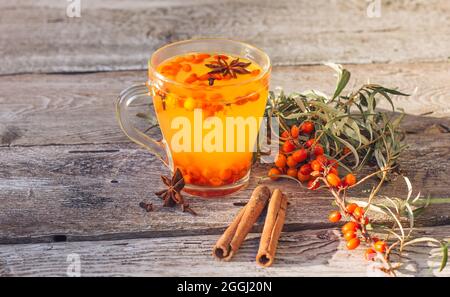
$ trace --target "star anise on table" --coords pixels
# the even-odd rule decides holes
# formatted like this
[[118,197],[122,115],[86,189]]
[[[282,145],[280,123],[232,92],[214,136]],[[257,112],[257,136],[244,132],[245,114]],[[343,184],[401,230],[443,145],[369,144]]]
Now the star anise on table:
[[181,194],[181,190],[185,187],[185,182],[181,171],[177,168],[172,178],[165,176],[161,176],[162,181],[167,187],[166,189],[159,191],[155,193],[157,196],[163,200],[163,207],[173,207],[180,204],[183,212],[188,212],[194,215],[197,215],[195,211],[190,208],[188,203],[185,202],[183,197]]
[[[216,74],[222,74],[223,76],[228,75],[232,76],[233,78],[237,78],[237,74],[248,74],[251,72],[246,69],[252,62],[240,62],[238,57],[229,63],[225,60],[219,56],[217,62],[215,61],[209,64],[205,64],[206,68],[207,67],[213,70],[207,73],[211,75]],[[213,85],[214,81],[214,77],[209,79],[209,85]]]

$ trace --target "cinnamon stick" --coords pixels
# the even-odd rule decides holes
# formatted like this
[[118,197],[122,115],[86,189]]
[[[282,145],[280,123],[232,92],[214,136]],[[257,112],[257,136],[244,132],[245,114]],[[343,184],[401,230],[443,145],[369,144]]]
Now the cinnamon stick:
[[219,239],[213,249],[213,256],[218,259],[228,261],[232,258],[239,248],[266,205],[270,197],[270,190],[265,186],[257,186],[253,192],[248,202],[245,207],[243,207],[234,220]]
[[287,206],[287,198],[279,189],[275,189],[272,194],[269,204],[266,218],[261,238],[258,252],[256,258],[257,263],[264,267],[272,266],[275,256],[279,238],[285,221],[285,217]]

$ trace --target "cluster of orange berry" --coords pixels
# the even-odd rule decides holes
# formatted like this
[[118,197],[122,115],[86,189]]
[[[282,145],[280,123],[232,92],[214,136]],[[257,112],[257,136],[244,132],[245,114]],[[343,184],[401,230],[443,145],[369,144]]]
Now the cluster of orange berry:
[[284,142],[278,155],[275,161],[275,166],[269,170],[268,175],[272,180],[277,180],[282,175],[287,175],[297,179],[302,182],[307,182],[308,189],[315,190],[320,186],[320,182],[319,177],[326,178],[328,186],[336,188],[344,188],[356,184],[356,177],[352,174],[348,174],[342,180],[339,176],[338,171],[338,162],[332,159],[328,159],[324,154],[324,150],[323,146],[316,142],[313,133],[315,129],[314,123],[309,121],[305,121],[298,126],[296,125],[291,126],[289,131],[287,130],[282,133],[280,139]]
[[[345,211],[346,215],[350,216],[353,220],[348,222],[343,225],[341,230],[344,238],[347,242],[346,247],[350,250],[356,249],[361,243],[360,237],[365,239],[367,242],[367,237],[363,236],[363,234],[358,235],[358,229],[361,234],[361,224],[366,225],[369,223],[369,219],[365,214],[364,208],[361,207],[354,203],[352,203],[347,205]],[[371,242],[373,243],[373,247],[368,248],[365,253],[365,258],[369,261],[374,260],[376,256],[376,252],[385,253],[387,247],[386,242],[379,239],[375,237],[371,237]],[[337,211],[332,211],[329,215],[329,221],[335,223],[339,222],[342,217],[341,212]]]

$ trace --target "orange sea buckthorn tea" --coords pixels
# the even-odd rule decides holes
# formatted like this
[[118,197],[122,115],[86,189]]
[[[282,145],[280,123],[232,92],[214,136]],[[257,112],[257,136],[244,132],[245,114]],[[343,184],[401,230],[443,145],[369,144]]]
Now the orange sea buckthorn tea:
[[[268,95],[268,83],[270,72],[270,63],[267,55],[255,48],[240,42],[218,39],[199,39],[172,44],[157,51],[149,61],[149,81],[148,85],[157,117],[164,139],[169,167],[173,170],[180,168],[186,183],[184,190],[192,194],[205,197],[222,196],[236,191],[247,183],[259,128],[263,117]],[[133,140],[142,144],[146,142]]]

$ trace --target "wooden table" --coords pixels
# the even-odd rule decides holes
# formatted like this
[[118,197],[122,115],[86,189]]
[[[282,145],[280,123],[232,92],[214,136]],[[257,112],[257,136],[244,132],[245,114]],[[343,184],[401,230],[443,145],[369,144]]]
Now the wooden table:
[[[264,174],[268,167],[255,166],[249,188],[229,198],[213,200],[188,199],[192,207],[198,211],[198,217],[163,208],[153,192],[161,187],[159,175],[168,173],[148,152],[128,140],[116,123],[113,104],[118,93],[133,82],[144,82],[146,60],[155,49],[169,42],[199,36],[223,36],[244,40],[267,50],[274,63],[272,87],[281,86],[289,91],[313,88],[331,92],[335,82],[332,71],[320,63],[324,61],[342,63],[354,74],[350,87],[369,81],[398,88],[413,95],[408,98],[395,98],[395,104],[409,113],[403,126],[407,133],[408,150],[401,159],[402,171],[413,180],[414,191],[436,198],[441,203],[430,207],[418,220],[419,234],[441,238],[450,238],[449,176],[450,142],[450,38],[450,2],[443,0],[382,2],[381,18],[369,18],[366,14],[368,2],[335,0],[237,1],[188,0],[152,1],[81,1],[81,18],[66,17],[66,0],[20,0],[0,5],[0,276],[64,276],[74,253],[80,257],[82,276],[178,276],[372,276],[371,268],[362,258],[363,251],[350,252],[346,250],[337,230],[326,218],[331,208],[331,197],[325,192],[309,192],[288,181],[277,182],[289,196],[290,204],[275,266],[268,269],[258,268],[254,263],[261,226],[260,222],[231,263],[215,262],[211,256],[211,247],[249,196],[256,177]],[[440,273],[428,267],[430,250],[421,245],[409,251],[402,275],[450,275],[450,268]],[[385,188],[384,193],[404,197],[407,188],[400,180]],[[143,200],[154,203],[156,211],[147,213],[137,205]],[[363,198],[364,192],[356,191],[352,195]]]

